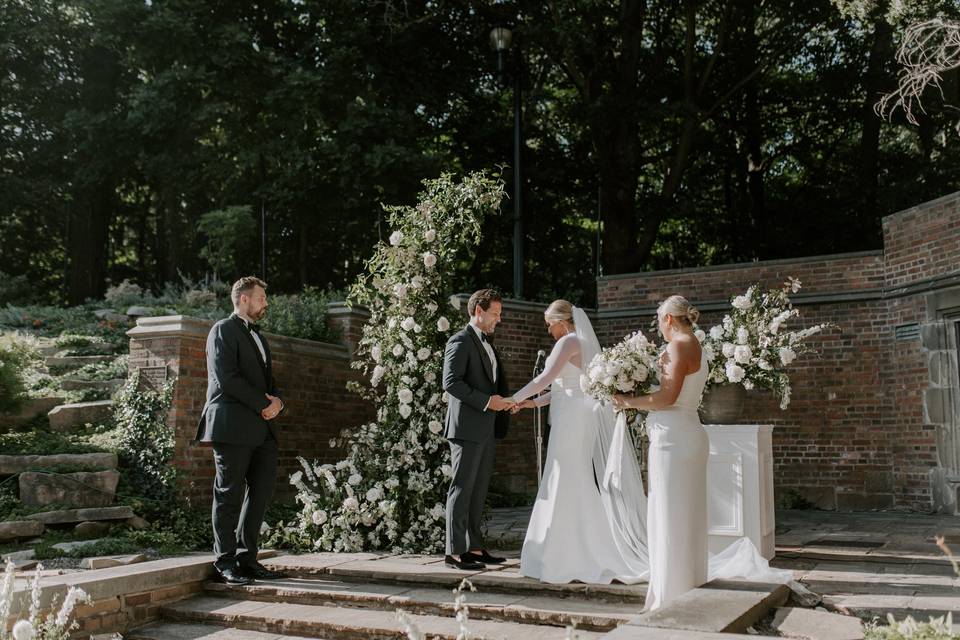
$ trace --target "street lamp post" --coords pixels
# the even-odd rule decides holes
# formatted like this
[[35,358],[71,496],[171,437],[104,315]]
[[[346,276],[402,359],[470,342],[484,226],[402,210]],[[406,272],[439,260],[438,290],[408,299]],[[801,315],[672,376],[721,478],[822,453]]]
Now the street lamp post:
[[[513,167],[514,234],[513,239],[514,277],[514,295],[518,298],[523,298],[523,279],[524,275],[523,248],[522,201],[521,162],[522,126],[521,63],[520,47],[513,47],[513,92],[514,114]],[[504,76],[504,54],[511,50],[513,32],[507,27],[499,26],[492,29],[490,35],[491,46],[497,55],[498,80],[503,84]]]

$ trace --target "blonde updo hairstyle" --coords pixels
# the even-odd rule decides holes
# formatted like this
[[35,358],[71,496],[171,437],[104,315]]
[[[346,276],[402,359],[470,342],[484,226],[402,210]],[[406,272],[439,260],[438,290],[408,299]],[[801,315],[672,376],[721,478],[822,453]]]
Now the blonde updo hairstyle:
[[575,324],[573,318],[573,305],[567,300],[559,299],[552,302],[548,307],[544,313],[545,320],[552,322],[564,321],[569,323],[573,327]]
[[672,316],[681,326],[692,327],[697,321],[700,314],[699,310],[695,307],[685,298],[679,295],[672,295],[662,302],[658,308],[658,313]]

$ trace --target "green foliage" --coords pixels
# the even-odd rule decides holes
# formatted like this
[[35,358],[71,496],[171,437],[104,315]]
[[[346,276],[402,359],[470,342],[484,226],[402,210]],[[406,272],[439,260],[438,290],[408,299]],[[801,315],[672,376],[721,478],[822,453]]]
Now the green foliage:
[[139,390],[139,374],[134,372],[118,395],[115,402],[114,419],[117,429],[117,453],[123,468],[125,479],[137,493],[157,500],[167,498],[172,488],[175,472],[172,462],[174,447],[174,429],[167,425],[167,413],[171,404],[175,381],[168,380],[161,391]]
[[930,618],[928,622],[920,622],[910,616],[899,622],[890,614],[888,614],[888,626],[873,624],[867,625],[864,632],[865,640],[957,640],[960,635],[952,632],[952,615],[948,613],[946,617]]
[[[7,455],[20,455],[31,454],[46,455],[58,453],[89,453],[107,451],[104,447],[89,443],[84,436],[75,434],[68,434],[51,431],[40,428],[22,432],[0,433],[0,451]],[[43,422],[47,417],[43,416]]]
[[242,263],[242,252],[249,252],[256,246],[257,228],[249,205],[233,206],[208,212],[200,216],[197,228],[208,239],[201,251],[201,256],[207,261],[214,273],[230,277],[237,273],[237,265]]
[[22,274],[18,275],[11,275],[0,271],[0,306],[10,304],[24,304],[35,299],[36,295],[35,287],[33,287],[26,276]]
[[21,375],[21,370],[25,363],[26,359],[23,354],[11,348],[5,348],[0,344],[0,413],[11,413],[17,411],[22,405],[26,391],[24,381]]
[[69,372],[69,377],[76,379],[94,381],[104,381],[120,379],[126,379],[128,371],[128,357],[125,353],[108,362],[96,363],[90,363]]
[[328,313],[328,305],[330,301],[327,295],[313,287],[305,287],[299,294],[270,296],[268,300],[268,311],[262,322],[263,327],[270,332],[287,336],[325,342],[335,342],[339,337],[338,329],[329,322]]

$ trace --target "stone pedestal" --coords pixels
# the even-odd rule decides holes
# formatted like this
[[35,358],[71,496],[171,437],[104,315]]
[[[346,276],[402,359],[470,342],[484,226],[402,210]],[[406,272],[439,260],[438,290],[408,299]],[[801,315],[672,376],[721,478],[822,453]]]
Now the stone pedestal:
[[772,425],[704,425],[710,439],[710,454],[708,462],[708,544],[710,553],[718,553],[741,537],[748,537],[766,559],[772,559],[775,553],[775,519],[773,482]]

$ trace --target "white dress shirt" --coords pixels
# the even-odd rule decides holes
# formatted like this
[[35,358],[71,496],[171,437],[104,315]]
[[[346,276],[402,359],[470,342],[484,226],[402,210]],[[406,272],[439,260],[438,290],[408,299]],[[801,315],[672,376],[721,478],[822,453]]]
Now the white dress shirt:
[[[262,358],[263,363],[267,365],[267,358],[265,350],[262,342],[257,332],[250,330],[250,334],[253,338],[257,346]],[[248,329],[250,329],[250,321],[245,318],[241,317]]]
[[496,356],[492,347],[484,338],[484,333],[475,325],[471,321],[470,325],[477,334],[486,353],[491,363],[493,375],[493,382],[496,382],[497,378],[497,361]]

